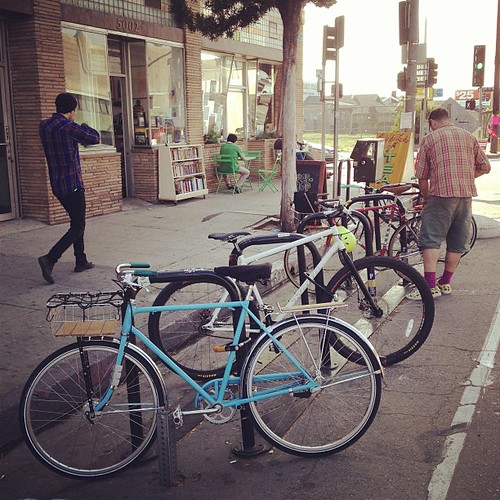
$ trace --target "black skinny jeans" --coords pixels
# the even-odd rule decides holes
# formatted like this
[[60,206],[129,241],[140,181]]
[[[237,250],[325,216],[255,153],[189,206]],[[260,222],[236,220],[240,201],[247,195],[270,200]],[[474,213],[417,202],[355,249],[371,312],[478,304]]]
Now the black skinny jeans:
[[70,228],[53,247],[48,253],[48,257],[51,262],[55,264],[69,247],[73,244],[76,265],[82,265],[88,262],[84,250],[84,240],[86,205],[85,194],[84,190],[77,190],[67,196],[58,199],[70,217]]

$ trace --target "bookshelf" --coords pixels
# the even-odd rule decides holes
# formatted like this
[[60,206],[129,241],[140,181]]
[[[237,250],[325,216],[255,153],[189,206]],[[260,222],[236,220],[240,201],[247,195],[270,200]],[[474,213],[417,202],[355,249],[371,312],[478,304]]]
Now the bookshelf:
[[201,145],[180,145],[176,146],[159,146],[158,151],[159,173],[159,200],[172,201],[176,203],[181,200],[201,196],[205,196],[208,192]]

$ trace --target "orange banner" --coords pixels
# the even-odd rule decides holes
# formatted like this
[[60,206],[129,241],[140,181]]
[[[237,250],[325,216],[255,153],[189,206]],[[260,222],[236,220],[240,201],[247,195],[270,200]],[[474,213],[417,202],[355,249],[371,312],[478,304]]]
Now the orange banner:
[[384,159],[383,174],[381,179],[377,179],[377,182],[370,186],[379,188],[384,185],[402,182],[407,159],[411,135],[409,132],[383,132],[377,134],[377,138],[384,138]]

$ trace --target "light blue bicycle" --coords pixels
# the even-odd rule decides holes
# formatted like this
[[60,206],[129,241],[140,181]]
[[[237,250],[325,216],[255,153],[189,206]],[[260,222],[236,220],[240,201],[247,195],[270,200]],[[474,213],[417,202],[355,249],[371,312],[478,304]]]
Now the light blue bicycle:
[[[130,341],[135,338],[189,385],[197,393],[192,409],[175,408],[172,413],[174,422],[180,426],[185,416],[200,414],[213,423],[227,422],[245,405],[254,426],[265,439],[282,450],[299,456],[318,456],[337,452],[352,444],[363,435],[375,417],[380,402],[382,369],[377,355],[369,342],[353,327],[328,315],[315,315],[294,311],[293,316],[268,328],[249,309],[251,290],[256,281],[270,279],[270,264],[232,267],[231,276],[251,285],[246,300],[207,304],[181,304],[153,307],[139,307],[134,303],[137,293],[150,282],[173,282],[195,277],[210,276],[225,283],[229,288],[236,286],[221,270],[188,270],[176,272],[158,272],[146,269],[148,264],[120,264],[116,269],[120,290],[116,292],[57,294],[48,301],[49,313],[59,335],[76,335],[77,341],[53,353],[36,368],[24,388],[20,405],[21,426],[28,446],[41,462],[58,473],[74,477],[99,477],[119,471],[143,455],[153,442],[157,424],[157,412],[168,407],[165,384],[158,368],[149,354]],[[195,312],[212,308],[223,310],[233,315],[235,337],[227,344],[213,348],[228,352],[226,367],[221,377],[198,383],[134,325],[134,317],[140,313],[164,312],[184,310]],[[249,342],[244,326],[248,314],[263,332],[257,342]],[[236,373],[235,357],[245,348],[249,348],[240,373]],[[122,316],[119,338],[109,338]]]

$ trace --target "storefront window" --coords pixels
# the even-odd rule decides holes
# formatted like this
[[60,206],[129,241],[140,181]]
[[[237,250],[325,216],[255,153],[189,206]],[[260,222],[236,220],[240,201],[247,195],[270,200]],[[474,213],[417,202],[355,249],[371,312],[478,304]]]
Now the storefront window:
[[154,43],[137,41],[130,44],[132,79],[134,139],[136,145],[153,145],[186,142],[185,121],[183,53],[181,48]]
[[256,135],[264,133],[270,133],[275,131],[275,122],[273,109],[275,77],[275,65],[261,63],[258,65],[257,80],[257,95],[255,115],[255,131]]
[[228,84],[233,58],[232,56],[219,55],[210,53],[202,53],[202,78],[203,100],[203,119],[204,133],[209,141],[214,141],[225,133],[224,127],[225,113]]
[[147,43],[147,50],[148,78],[150,100],[149,104],[151,123],[152,144],[159,143],[177,143],[186,141],[185,129],[184,83],[183,52],[181,48],[157,44]]
[[273,102],[275,78],[275,66],[255,60],[238,60],[230,56],[220,55],[209,53],[202,53],[203,106],[204,130],[206,140],[226,135],[232,131],[243,139],[247,127],[249,137],[258,136],[275,131],[275,122],[273,114]]
[[112,120],[106,39],[105,35],[74,29],[62,28],[64,61],[66,84],[66,90],[77,97],[79,105],[76,116],[76,121],[87,123],[101,133],[101,144],[113,146],[113,125]]

